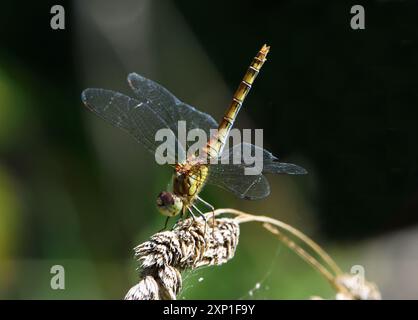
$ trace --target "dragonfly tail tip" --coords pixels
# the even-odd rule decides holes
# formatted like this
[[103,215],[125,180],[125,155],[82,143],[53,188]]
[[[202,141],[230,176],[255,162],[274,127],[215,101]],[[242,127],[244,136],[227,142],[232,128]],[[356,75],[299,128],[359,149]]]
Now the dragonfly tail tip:
[[266,44],[264,44],[260,51],[265,54],[267,54],[269,52],[270,48],[271,47]]

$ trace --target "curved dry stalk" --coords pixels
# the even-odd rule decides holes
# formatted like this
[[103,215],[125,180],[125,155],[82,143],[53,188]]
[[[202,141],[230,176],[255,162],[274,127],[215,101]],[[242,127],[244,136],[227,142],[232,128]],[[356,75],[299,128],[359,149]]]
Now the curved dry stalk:
[[274,235],[283,243],[302,258],[306,262],[319,272],[330,284],[338,292],[343,292],[349,294],[347,290],[342,286],[337,283],[336,277],[329,272],[320,262],[289,238],[278,230],[277,228],[268,223],[264,223],[262,226]]
[[343,274],[342,270],[339,267],[331,257],[316,243],[313,240],[297,229],[281,221],[268,217],[269,216],[252,215],[239,210],[227,208],[224,208],[215,210],[215,216],[222,214],[228,213],[236,215],[239,223],[250,222],[258,222],[271,224],[276,226],[282,229],[287,231],[299,239],[308,246],[323,259],[323,261],[327,263],[330,268],[336,276]]
[[[381,295],[379,289],[375,284],[364,279],[358,279],[356,275],[347,274],[342,271],[331,257],[317,244],[311,239],[303,233],[295,228],[281,221],[265,216],[252,215],[235,209],[219,209],[215,211],[215,215],[230,213],[236,215],[236,219],[238,223],[253,222],[258,222],[262,223],[263,227],[276,236],[280,241],[286,245],[297,254],[306,262],[319,272],[331,285],[337,291],[336,299],[365,300],[381,300]],[[284,230],[294,236],[312,249],[328,266],[334,273],[333,274],[322,264],[315,258],[292,240],[282,233],[279,229]]]

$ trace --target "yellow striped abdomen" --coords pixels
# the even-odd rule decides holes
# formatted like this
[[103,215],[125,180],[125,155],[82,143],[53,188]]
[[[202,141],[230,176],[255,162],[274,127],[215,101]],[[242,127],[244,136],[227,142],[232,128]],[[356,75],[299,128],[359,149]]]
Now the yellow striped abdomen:
[[264,45],[254,58],[235,93],[234,93],[232,101],[221,121],[218,128],[218,132],[217,136],[211,138],[208,144],[207,149],[208,156],[211,158],[216,157],[221,153],[224,145],[238,113],[260,70],[266,60],[266,57],[269,51],[270,47],[266,45]]

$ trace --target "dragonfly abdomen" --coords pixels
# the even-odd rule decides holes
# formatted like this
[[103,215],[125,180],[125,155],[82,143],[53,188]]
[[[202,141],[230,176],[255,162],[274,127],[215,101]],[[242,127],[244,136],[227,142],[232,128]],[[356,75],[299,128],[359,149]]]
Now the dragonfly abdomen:
[[218,128],[217,136],[212,138],[208,143],[207,152],[210,157],[215,157],[221,153],[224,145],[238,113],[259,72],[265,61],[270,48],[266,45],[264,45],[253,59],[239,86],[234,94],[230,105],[223,117]]

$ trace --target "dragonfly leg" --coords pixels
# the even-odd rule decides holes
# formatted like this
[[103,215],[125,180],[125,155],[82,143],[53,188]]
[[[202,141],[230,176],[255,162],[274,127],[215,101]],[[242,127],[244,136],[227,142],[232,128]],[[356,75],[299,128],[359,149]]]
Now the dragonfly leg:
[[203,219],[205,223],[204,234],[206,234],[207,222],[207,220],[205,216],[200,210],[198,207],[193,204],[192,205],[192,206],[198,213]]
[[196,221],[196,218],[191,208],[189,206],[188,210],[193,220]]
[[215,222],[215,210],[214,206],[204,200],[198,196],[197,195],[197,199],[209,208],[211,209],[212,213],[212,223],[214,226]]
[[165,221],[165,223],[164,227],[160,230],[157,232],[161,232],[165,230],[167,226],[168,222],[170,218],[169,216],[168,216]]

